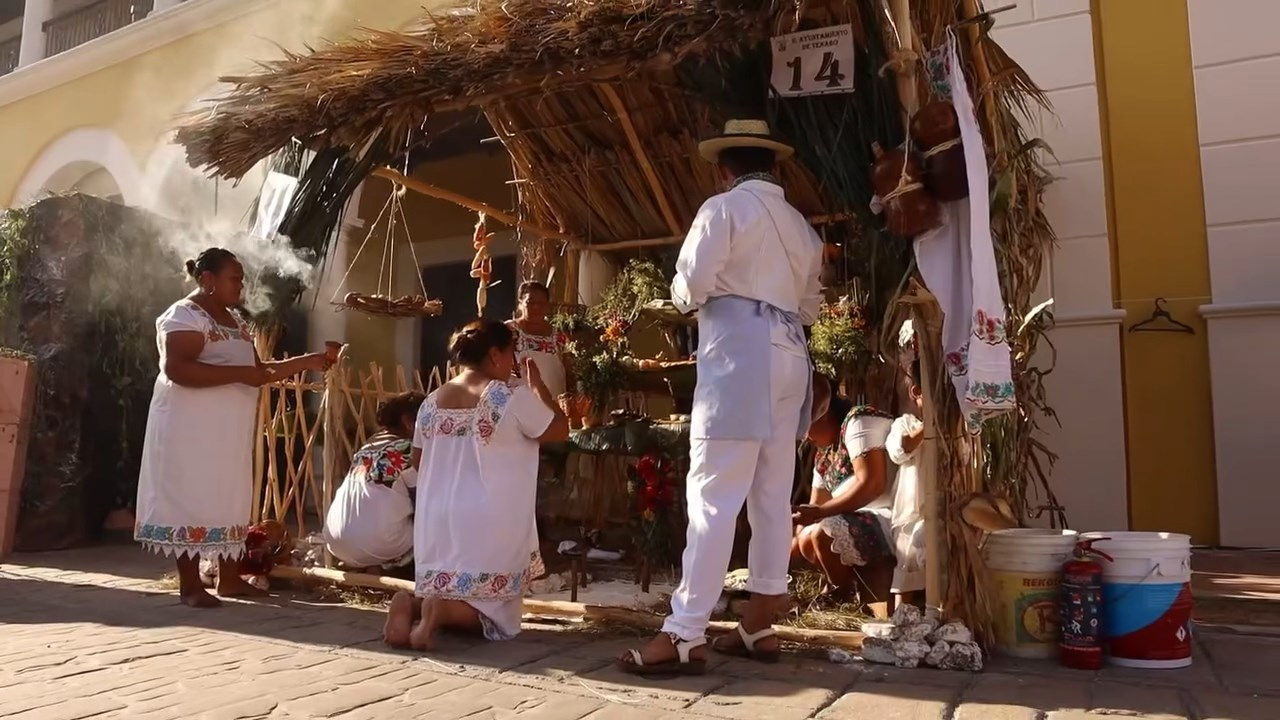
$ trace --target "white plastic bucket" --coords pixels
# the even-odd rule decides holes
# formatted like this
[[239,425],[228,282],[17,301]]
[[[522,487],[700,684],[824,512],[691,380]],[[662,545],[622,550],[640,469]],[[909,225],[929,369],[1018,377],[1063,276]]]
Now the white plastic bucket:
[[1189,535],[1153,532],[1086,533],[1081,540],[1093,540],[1092,548],[1111,557],[1111,562],[1100,558],[1103,568],[1104,636],[1111,664],[1119,666],[1152,669],[1188,667],[1192,661],[1192,640],[1191,547]]
[[1077,532],[1069,530],[1010,529],[991,533],[984,547],[984,558],[991,576],[992,593],[995,601],[994,618],[997,650],[1006,655],[1023,658],[1051,658],[1056,656],[1059,631],[1058,606],[1062,567],[1077,543]]

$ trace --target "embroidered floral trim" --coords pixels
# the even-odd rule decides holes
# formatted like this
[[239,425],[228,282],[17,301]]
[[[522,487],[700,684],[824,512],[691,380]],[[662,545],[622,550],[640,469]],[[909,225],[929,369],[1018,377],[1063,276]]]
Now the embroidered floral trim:
[[252,339],[246,324],[237,311],[233,310],[229,311],[238,326],[234,328],[224,326],[214,319],[202,306],[190,300],[184,302],[211,325],[205,334],[205,341],[211,343],[223,341],[240,340],[252,343]]
[[565,344],[560,334],[546,335],[536,335],[517,330],[516,354],[521,357],[530,352],[557,355]]
[[965,400],[973,405],[984,408],[1007,408],[1015,406],[1015,389],[1012,381],[995,383],[991,382],[974,382],[969,384],[965,396]]
[[972,336],[989,345],[994,345],[1007,342],[1006,326],[1003,314],[988,314],[984,309],[977,309],[974,314]]
[[841,424],[839,436],[841,438],[835,445],[820,452],[815,460],[815,471],[822,481],[827,492],[833,492],[847,479],[854,475],[853,461],[877,450],[884,450],[883,446],[869,448],[856,456],[851,455],[843,440],[849,424],[854,420],[865,417],[876,417],[886,419],[893,419],[890,414],[877,410],[870,406],[862,405],[852,409]]
[[446,409],[437,407],[433,397],[423,404],[418,416],[418,426],[425,428],[425,437],[463,437],[476,436],[483,445],[490,442],[507,408],[514,390],[509,384],[496,381],[489,383],[475,408],[457,409]]
[[968,374],[968,364],[969,344],[967,341],[962,347],[957,350],[947,353],[944,360],[947,370],[951,376],[964,376]]
[[474,573],[466,571],[428,569],[419,574],[415,590],[418,597],[433,597],[458,600],[509,600],[523,597],[528,580],[546,572],[539,552],[531,553],[529,566],[519,572],[497,573]]
[[216,526],[167,526],[139,523],[135,526],[134,539],[150,551],[170,557],[185,555],[192,556],[237,558],[243,555],[245,547],[244,543],[249,530],[248,525]]
[[929,52],[925,59],[925,63],[932,95],[939,99],[948,100],[952,97],[952,88],[948,75],[949,41]]
[[353,458],[353,465],[360,473],[360,479],[367,483],[371,483],[391,488],[402,473],[410,466],[411,441],[403,439],[395,439],[373,445],[366,446],[357,451]]

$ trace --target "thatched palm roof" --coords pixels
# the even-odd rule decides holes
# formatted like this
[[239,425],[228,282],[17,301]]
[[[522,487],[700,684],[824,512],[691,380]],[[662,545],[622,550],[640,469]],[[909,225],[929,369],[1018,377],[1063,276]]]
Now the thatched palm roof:
[[[366,156],[370,164],[399,164],[434,138],[422,130],[428,119],[471,106],[481,108],[514,158],[524,206],[539,223],[581,238],[607,242],[676,234],[715,186],[711,170],[693,159],[694,143],[721,120],[679,82],[674,69],[687,59],[714,56],[765,39],[775,12],[773,0],[474,0],[457,9],[427,15],[407,30],[363,30],[356,38],[262,64],[256,74],[224,78],[234,89],[187,119],[177,134],[191,164],[227,178],[241,177],[260,161],[296,141],[316,149],[343,147]],[[793,167],[796,201],[812,213],[822,210],[813,182]],[[652,188],[659,183],[666,188],[661,199]]]

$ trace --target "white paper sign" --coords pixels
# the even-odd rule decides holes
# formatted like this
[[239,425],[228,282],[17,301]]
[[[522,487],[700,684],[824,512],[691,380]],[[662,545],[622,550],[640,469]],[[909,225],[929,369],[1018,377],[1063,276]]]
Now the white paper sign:
[[256,219],[251,234],[264,239],[273,239],[286,215],[298,185],[298,178],[272,171],[268,173],[260,193]]
[[771,83],[776,95],[787,97],[821,94],[853,92],[855,48],[852,25],[842,25],[798,32],[772,38],[772,68]]

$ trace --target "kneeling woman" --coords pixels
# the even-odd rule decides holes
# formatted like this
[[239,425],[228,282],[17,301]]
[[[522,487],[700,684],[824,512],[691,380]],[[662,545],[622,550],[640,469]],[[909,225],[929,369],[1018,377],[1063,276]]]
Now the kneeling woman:
[[798,527],[792,553],[820,568],[838,595],[848,595],[858,583],[871,594],[863,602],[882,602],[888,600],[895,562],[892,547],[888,541],[893,510],[892,470],[885,447],[893,420],[891,416],[865,406],[855,406],[820,383],[815,385],[819,408],[824,395],[830,398],[826,411],[812,423],[808,439],[818,447],[810,504],[795,507],[793,519]]
[[376,415],[380,430],[354,454],[351,467],[336,493],[326,517],[323,536],[330,553],[347,566],[377,572],[385,568],[399,568],[412,560],[414,507],[410,492],[415,486],[415,472],[409,461],[417,414],[425,398],[419,392],[407,392],[392,397],[379,405]]
[[477,320],[453,335],[449,354],[464,371],[427,397],[418,415],[412,458],[418,474],[415,526],[416,600],[404,592],[393,599],[384,635],[389,645],[429,649],[437,629],[480,630],[490,640],[510,639],[519,632],[526,583],[543,572],[537,544],[535,506],[539,443],[567,441],[569,425],[532,361],[524,367],[525,384],[512,388],[508,383],[516,361],[513,330],[498,321]]

